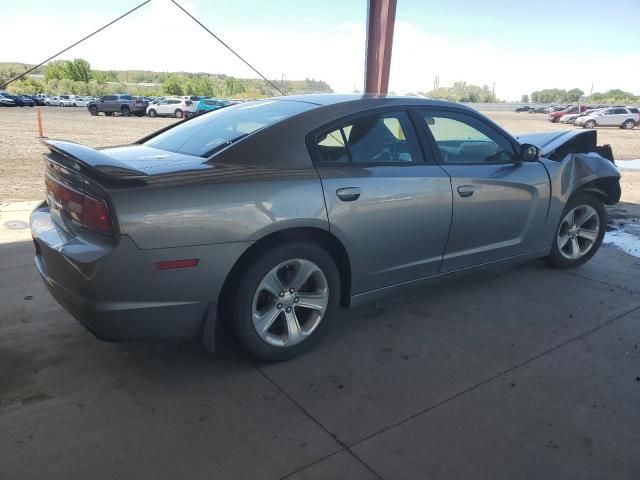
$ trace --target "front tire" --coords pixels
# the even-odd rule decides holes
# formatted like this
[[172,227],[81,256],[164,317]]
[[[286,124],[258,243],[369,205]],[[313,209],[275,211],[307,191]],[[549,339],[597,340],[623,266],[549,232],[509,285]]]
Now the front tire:
[[551,254],[546,259],[551,266],[564,269],[569,268],[575,268],[585,263],[593,257],[601,245],[606,229],[606,212],[602,203],[596,196],[586,193],[579,193],[570,199],[565,207],[554,237]]
[[182,110],[178,109],[176,109],[174,113],[175,118],[181,118],[183,117],[183,113]]
[[302,241],[286,243],[272,247],[250,264],[228,292],[230,304],[229,319],[236,337],[243,348],[259,359],[272,362],[286,360],[311,349],[328,329],[338,307],[340,292],[340,277],[333,258],[319,245]]
[[157,113],[155,109],[150,109],[148,112],[148,116],[152,118],[156,117],[157,115]]
[[98,112],[97,107],[93,106],[89,108],[89,111],[92,116],[97,116],[98,114]]
[[627,120],[623,123],[622,128],[627,129],[633,129],[635,126],[635,121],[634,121],[630,119],[628,120]]
[[589,120],[585,122],[583,126],[585,127],[583,128],[591,129],[595,128],[596,124],[597,123],[593,120]]

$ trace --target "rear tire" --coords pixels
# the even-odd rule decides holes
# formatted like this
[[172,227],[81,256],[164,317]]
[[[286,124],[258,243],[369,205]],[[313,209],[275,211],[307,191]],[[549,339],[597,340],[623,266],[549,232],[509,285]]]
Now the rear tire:
[[340,277],[333,258],[319,245],[306,241],[294,241],[273,246],[249,264],[240,277],[228,290],[229,302],[228,320],[235,336],[243,348],[259,359],[270,362],[286,360],[307,351],[314,346],[329,328],[338,307],[340,292]]
[[587,193],[578,193],[571,198],[564,209],[553,239],[551,254],[545,259],[551,266],[562,269],[575,268],[585,263],[593,257],[601,245],[606,229],[606,212],[602,202],[594,195]]
[[98,114],[98,112],[97,107],[93,106],[89,108],[89,111],[92,116],[97,116]]
[[121,108],[121,115],[125,117],[129,117],[131,114],[130,108],[125,106]]
[[628,120],[627,120],[623,123],[622,128],[627,129],[633,129],[635,126],[635,121],[634,121],[630,119]]
[[182,110],[178,109],[176,109],[174,113],[175,118],[181,118],[183,117],[183,113]]

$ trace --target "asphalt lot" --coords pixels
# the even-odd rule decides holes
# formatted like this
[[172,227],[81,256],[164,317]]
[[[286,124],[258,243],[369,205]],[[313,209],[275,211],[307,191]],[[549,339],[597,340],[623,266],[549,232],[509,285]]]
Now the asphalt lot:
[[[97,341],[52,300],[39,279],[32,260],[33,248],[25,222],[32,204],[0,205],[0,479],[177,479],[378,479],[640,479],[640,259],[606,244],[589,264],[570,272],[553,270],[538,261],[507,270],[479,273],[352,311],[343,311],[333,330],[315,350],[300,358],[282,364],[256,364],[222,342],[215,356],[207,355],[195,342],[113,343]],[[627,205],[625,214],[615,211],[612,217],[637,224],[638,205]]]

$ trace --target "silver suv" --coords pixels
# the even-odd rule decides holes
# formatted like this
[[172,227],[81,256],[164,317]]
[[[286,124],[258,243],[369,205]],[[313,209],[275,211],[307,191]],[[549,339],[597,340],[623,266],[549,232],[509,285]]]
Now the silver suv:
[[586,128],[594,128],[597,126],[616,126],[620,128],[633,129],[640,121],[640,114],[637,107],[613,107],[594,112],[590,114],[576,118],[574,124]]

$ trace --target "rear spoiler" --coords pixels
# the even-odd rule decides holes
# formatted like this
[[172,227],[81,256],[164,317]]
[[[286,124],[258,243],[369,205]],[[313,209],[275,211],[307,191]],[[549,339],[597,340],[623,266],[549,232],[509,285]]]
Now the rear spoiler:
[[120,180],[141,179],[149,175],[145,172],[134,168],[95,149],[68,141],[52,140],[42,140],[43,144],[51,151],[53,155],[46,155],[49,159],[57,162],[77,172],[82,173],[90,177],[96,177],[104,179]]

